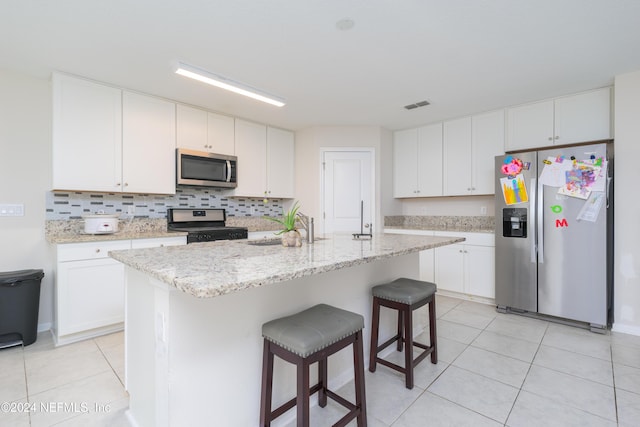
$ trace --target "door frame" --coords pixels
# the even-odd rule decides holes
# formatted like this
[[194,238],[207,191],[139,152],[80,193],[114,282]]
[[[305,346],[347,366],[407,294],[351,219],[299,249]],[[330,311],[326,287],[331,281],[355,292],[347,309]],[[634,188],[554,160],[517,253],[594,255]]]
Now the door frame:
[[378,217],[377,213],[378,209],[376,195],[377,182],[376,181],[376,164],[375,147],[320,147],[319,165],[320,177],[320,202],[321,226],[319,231],[324,234],[326,229],[325,200],[325,154],[331,152],[365,152],[370,154],[371,184],[371,211],[370,215],[372,223],[377,226]]

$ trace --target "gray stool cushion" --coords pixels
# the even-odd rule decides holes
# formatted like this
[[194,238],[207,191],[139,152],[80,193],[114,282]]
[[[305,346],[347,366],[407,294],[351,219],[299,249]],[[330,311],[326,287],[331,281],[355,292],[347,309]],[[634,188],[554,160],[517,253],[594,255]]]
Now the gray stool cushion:
[[363,329],[364,325],[364,319],[361,315],[324,304],[319,304],[301,312],[287,317],[276,319],[266,323],[262,327],[262,334],[264,338],[302,357],[306,357],[338,341]]
[[437,288],[434,283],[405,278],[400,278],[390,283],[376,286],[372,288],[372,293],[374,297],[410,305],[425,299],[436,293]]

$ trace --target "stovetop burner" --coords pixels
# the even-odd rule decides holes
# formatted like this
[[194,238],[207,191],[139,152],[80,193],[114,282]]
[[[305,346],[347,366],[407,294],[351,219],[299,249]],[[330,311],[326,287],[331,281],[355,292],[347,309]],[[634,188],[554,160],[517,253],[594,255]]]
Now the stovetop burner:
[[187,231],[187,243],[204,242],[208,241],[223,240],[243,239],[248,237],[248,229],[245,227],[225,227],[226,211],[223,209],[177,209],[171,208],[167,210],[168,230],[173,231]]

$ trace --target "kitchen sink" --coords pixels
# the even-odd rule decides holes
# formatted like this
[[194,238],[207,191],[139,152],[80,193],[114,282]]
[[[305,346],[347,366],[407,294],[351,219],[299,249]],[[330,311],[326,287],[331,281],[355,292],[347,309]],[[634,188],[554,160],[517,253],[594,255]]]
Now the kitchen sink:
[[250,240],[246,242],[246,244],[256,246],[265,246],[282,245],[282,241],[278,238],[279,239],[268,239]]

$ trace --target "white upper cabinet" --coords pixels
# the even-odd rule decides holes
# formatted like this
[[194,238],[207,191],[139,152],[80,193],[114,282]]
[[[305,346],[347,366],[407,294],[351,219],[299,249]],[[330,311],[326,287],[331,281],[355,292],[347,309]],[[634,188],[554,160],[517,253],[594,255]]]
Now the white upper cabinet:
[[119,89],[77,78],[53,73],[53,190],[60,190],[170,194],[175,193],[175,107],[173,103],[155,98],[123,91]]
[[494,194],[495,190],[494,180],[495,178],[495,156],[504,154],[505,132],[505,110],[499,110],[472,116],[472,186],[472,194]]
[[398,198],[407,197],[417,197],[417,190],[418,186],[417,173],[418,166],[417,155],[418,140],[417,135],[417,129],[408,129],[406,130],[396,131],[394,134],[393,159],[394,163],[393,167],[394,175],[394,197]]
[[576,95],[559,98],[555,100],[555,108],[554,123],[555,131],[554,144],[566,144],[611,139],[612,135],[611,126],[611,90],[609,87]]
[[267,127],[267,179],[267,197],[290,198],[294,198],[294,177],[295,151],[294,142],[295,140],[293,132],[277,128]]
[[442,123],[426,126],[418,128],[399,131],[394,132],[394,198],[442,196]]
[[294,197],[294,132],[268,127],[261,124],[235,119],[235,133],[236,141],[235,148],[238,159],[237,173],[238,177],[238,185],[233,195],[247,197],[290,198]]
[[208,112],[207,115],[207,139],[209,148],[213,153],[228,155],[235,155],[235,133],[234,118],[229,116]]
[[607,87],[588,92],[524,105],[508,109],[506,151],[512,151],[550,146],[602,140],[612,138],[611,125],[611,89]]
[[238,158],[237,167],[237,186],[233,195],[252,197],[265,197],[266,186],[267,150],[266,137],[267,139],[267,130],[265,125],[255,123],[246,121],[239,119],[235,119],[235,151]]
[[72,77],[54,73],[52,78],[53,88],[53,143],[52,147],[53,169],[53,190],[87,190],[108,192],[121,191],[121,181],[122,93],[119,89]]
[[444,165],[443,188],[443,192],[445,196],[458,195],[466,195],[473,194],[472,177],[472,121],[471,117],[468,117],[460,119],[444,122],[443,129],[443,161]]
[[122,178],[124,192],[146,193],[175,194],[175,161],[176,117],[175,104],[161,99],[124,91],[123,97]]
[[229,116],[214,113],[185,105],[177,104],[177,147],[218,154],[235,155],[234,132],[234,118]]
[[186,148],[198,151],[209,151],[209,147],[207,131],[208,125],[207,112],[203,110],[180,104],[176,105],[176,123],[177,131],[176,144],[178,148]]

